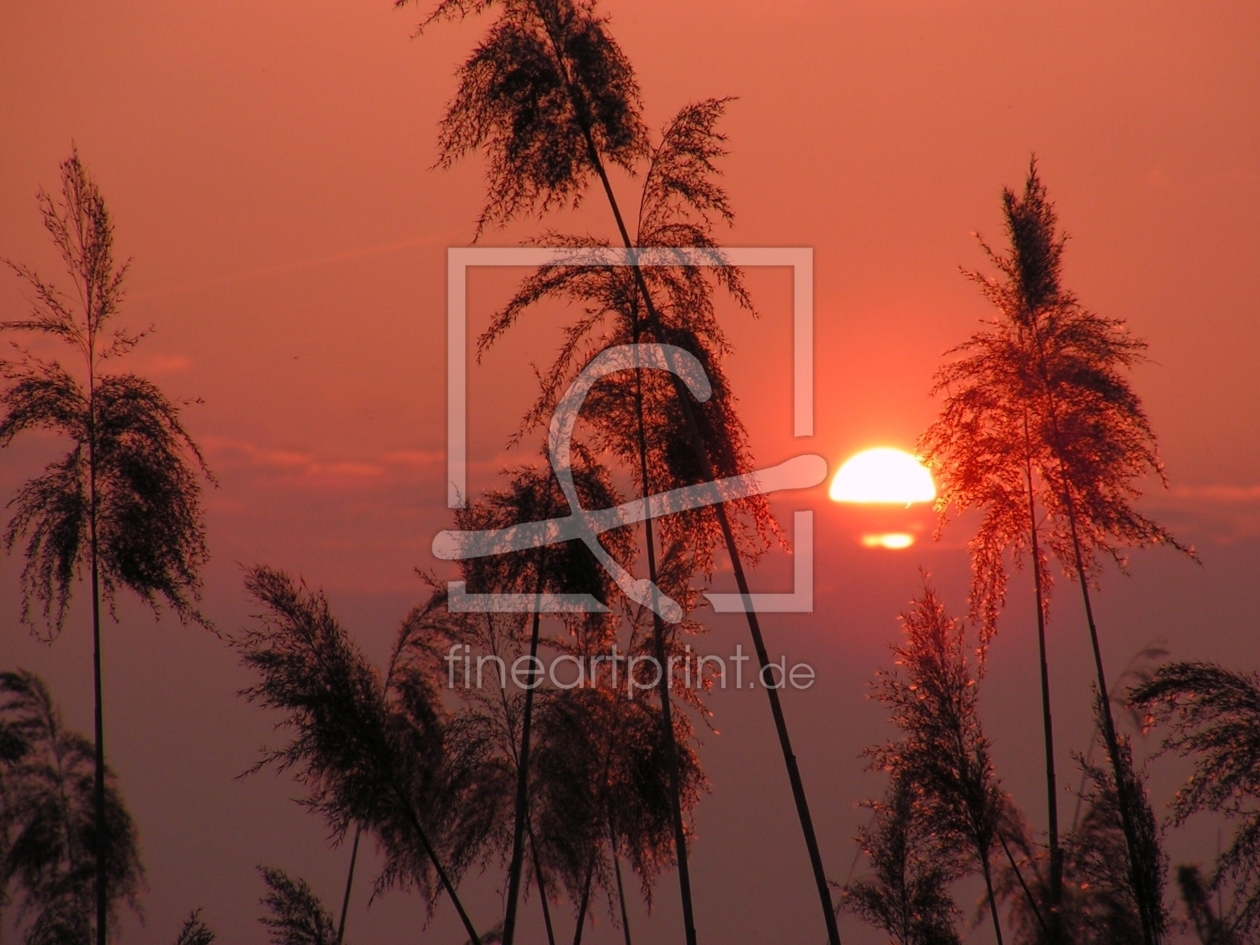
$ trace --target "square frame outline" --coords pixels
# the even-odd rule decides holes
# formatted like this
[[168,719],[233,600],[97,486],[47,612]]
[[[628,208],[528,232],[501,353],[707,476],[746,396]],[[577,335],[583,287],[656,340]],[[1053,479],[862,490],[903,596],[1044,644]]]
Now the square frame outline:
[[[487,267],[536,267],[562,264],[596,266],[719,266],[791,268],[793,283],[792,327],[793,359],[793,437],[811,437],[814,431],[813,296],[813,249],[808,247],[719,247],[715,249],[658,247],[575,249],[571,247],[449,247],[447,253],[447,504],[450,509],[465,508],[467,491],[467,282],[469,269]],[[793,589],[791,593],[751,593],[746,601],[742,594],[705,593],[717,613],[746,611],[750,606],[761,612],[812,612],[813,558],[813,511],[795,511],[794,516]]]

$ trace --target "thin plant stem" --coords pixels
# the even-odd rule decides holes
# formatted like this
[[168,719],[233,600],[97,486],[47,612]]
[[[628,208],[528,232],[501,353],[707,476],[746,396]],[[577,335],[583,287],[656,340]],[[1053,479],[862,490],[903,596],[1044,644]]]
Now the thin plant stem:
[[617,843],[616,834],[610,819],[610,842],[614,867],[624,940],[625,945],[632,945],[629,921]]
[[456,892],[454,885],[442,864],[406,794],[391,775],[390,785],[401,804],[407,818],[417,835],[426,854],[438,875],[442,886],[451,898],[466,932],[469,934],[472,945],[483,945],[482,941]]
[[[348,908],[357,860],[357,856],[363,825],[359,822],[356,827],[348,870],[335,945],[341,945],[344,935],[344,931],[347,919]],[[383,692],[387,693],[391,685],[397,662],[402,650],[401,641],[392,654],[387,670],[383,687]]]
[[389,779],[389,785],[400,805],[407,820],[415,831],[423,849],[438,876],[442,887],[448,894],[470,939],[471,945],[483,945],[482,940],[457,894],[455,886],[439,858],[423,826],[408,794],[397,781],[391,768]]
[[[96,938],[97,945],[106,945],[108,920],[106,861],[105,797],[106,793],[102,682],[101,631],[98,522],[96,396],[95,369],[95,332],[91,303],[93,293],[90,281],[84,287],[84,300],[87,329],[87,359],[89,398],[88,427],[89,514],[92,602],[94,705],[94,801],[95,823],[94,827]],[[80,230],[80,244],[84,236]]]
[[1145,945],[1157,945],[1156,920],[1150,913],[1146,890],[1142,888],[1136,843],[1136,833],[1127,785],[1128,777],[1121,759],[1112,709],[1108,698],[1105,673],[1086,575],[1084,570],[1070,494],[1068,498],[1068,512],[1077,576],[1081,586],[1083,601],[1096,669],[1104,727],[1104,734],[1115,778],[1117,802],[1127,843],[1130,863],[1130,879],[1137,902]]
[[577,917],[577,923],[574,935],[573,945],[581,945],[585,924],[596,859],[596,852],[592,851],[584,884]]
[[548,945],[555,945],[555,938],[545,882],[540,863],[535,835],[533,830],[532,823],[527,823],[527,837],[530,848],[532,861],[537,882],[540,901],[548,943]]
[[1050,931],[1035,897],[1025,880],[1022,872],[1010,851],[1009,846],[1003,833],[999,830],[997,835],[1009,863],[1043,934],[1049,939]]
[[[524,855],[525,826],[528,815],[528,775],[533,699],[538,680],[532,675],[536,663],[541,621],[540,608],[536,606],[533,614],[529,658],[531,673],[531,684],[526,690],[519,757],[516,793],[512,859],[510,864],[508,899],[503,934],[503,945],[513,945]],[[540,548],[538,554],[535,598],[541,597],[544,583],[545,550]]]
[[[1071,830],[1075,830],[1079,822],[1082,810],[1086,784],[1088,780],[1088,771],[1083,771],[1079,783]],[[1113,700],[1117,694],[1123,687],[1123,680],[1134,664],[1143,653],[1139,652],[1132,657],[1118,678],[1112,684],[1113,688],[1108,694],[1108,699]],[[1089,746],[1084,756],[1086,764],[1092,763],[1097,737],[1101,732],[1101,727],[1096,723],[1094,727]]]
[[1035,591],[1046,776],[1048,839],[1050,863],[1049,902],[1050,924],[1048,935],[1051,945],[1062,945],[1062,900],[1063,856],[1059,841],[1058,804],[1053,732],[1046,640],[1045,601],[1031,460],[1030,441],[1027,414],[1024,414],[1024,428],[1026,455],[1025,469],[1027,482],[1031,548]]
[[[970,838],[975,846],[986,890],[988,903],[994,928],[997,945],[1003,945],[1003,938],[992,881],[990,857],[991,853],[992,839],[985,843],[980,821],[972,804],[968,803],[966,808],[968,817]],[[972,759],[964,738],[964,721],[951,705],[948,721],[953,732],[954,750],[960,760],[959,780],[965,784],[973,780],[973,772]],[[983,777],[983,770],[974,773]]]
[[[654,605],[652,610],[654,641],[661,709],[662,736],[665,744],[671,795],[671,810],[685,934],[687,945],[696,945],[697,937],[694,920],[685,832],[681,809],[681,793],[678,755],[672,717],[671,679],[666,655],[664,622]],[[658,574],[650,502],[651,491],[649,477],[642,389],[642,368],[636,368],[636,415],[643,502],[649,506],[644,520],[649,576],[653,589],[653,605],[656,604]],[[638,326],[636,321],[635,340],[638,336]]]
[[[620,896],[621,890],[621,877],[619,863],[616,858],[616,838],[614,816],[608,798],[608,780],[614,747],[621,733],[622,723],[619,718],[617,725],[610,731],[601,779],[604,794],[603,801],[607,809],[609,830]],[[580,945],[584,926],[586,912],[589,904],[589,893],[594,873],[598,850],[593,848],[590,859],[578,916],[578,923],[575,933],[574,945]],[[623,917],[625,912],[624,897],[622,903]],[[631,641],[632,646],[634,637],[632,632]]]
[[340,917],[335,941],[335,945],[342,945],[357,856],[362,828],[360,824],[356,829],[354,837]]
[[988,902],[995,933],[997,945],[1003,945],[1003,937],[992,882],[990,859],[987,850],[981,857],[982,872],[986,888]]

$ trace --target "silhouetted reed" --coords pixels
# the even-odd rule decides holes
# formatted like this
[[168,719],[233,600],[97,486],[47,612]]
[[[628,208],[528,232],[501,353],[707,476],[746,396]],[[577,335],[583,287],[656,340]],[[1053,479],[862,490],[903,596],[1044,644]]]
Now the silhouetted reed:
[[[444,0],[419,29],[443,19],[457,20],[496,6],[500,15],[458,73],[459,88],[442,123],[439,164],[447,167],[471,151],[482,150],[487,158],[487,199],[476,231],[525,215],[579,202],[590,184],[599,181],[613,215],[621,245],[631,251],[649,245],[710,247],[710,219],[730,219],[730,208],[714,177],[722,139],[712,130],[724,104],[714,99],[683,109],[654,149],[642,119],[639,91],[630,64],[590,0],[504,0],[500,3]],[[678,377],[658,378],[638,370],[617,397],[622,411],[637,421],[620,428],[640,441],[624,454],[643,494],[675,484],[715,480],[726,466],[751,468],[729,399],[715,396],[701,407],[693,403]],[[607,278],[613,299],[608,311],[622,321],[626,339],[676,344],[695,354],[710,372],[718,367],[713,348],[697,326],[710,312],[708,276],[693,267],[651,269],[634,265],[616,273],[592,275],[595,281]],[[799,815],[831,945],[840,943],[827,881],[777,691],[766,689]],[[749,592],[743,566],[746,527],[721,505],[691,516],[677,526],[690,549],[709,549],[717,539],[726,546],[741,594]],[[631,234],[608,175],[609,164],[634,172],[645,159],[649,161],[636,235]],[[696,943],[684,822],[679,805],[675,805],[674,832],[687,945]],[[652,439],[664,434],[670,477],[657,477],[648,462]],[[746,613],[760,666],[770,663],[756,613]],[[764,503],[751,501],[741,510],[751,514],[754,535],[771,527]],[[604,313],[598,311],[571,330],[568,353],[581,359],[577,342]],[[645,522],[649,580],[657,578],[656,541],[651,520]],[[719,267],[715,275],[745,301],[735,272]],[[667,688],[661,684],[662,730],[673,728]],[[546,240],[557,245],[600,245],[599,241],[553,237]],[[665,627],[656,619],[657,651],[666,650]],[[651,387],[664,387],[672,396],[651,400]],[[589,296],[566,288],[558,291],[577,301]],[[505,323],[502,318],[482,342],[489,342]],[[696,567],[706,568],[705,555],[696,555]]]
[[[210,625],[195,607],[202,586],[198,572],[207,559],[198,473],[213,481],[193,440],[181,425],[180,408],[150,382],[134,374],[108,372],[108,361],[128,354],[144,336],[113,325],[122,303],[127,264],[116,265],[113,256],[113,223],[99,189],[75,152],[61,166],[61,189],[56,198],[41,189],[38,199],[44,225],[75,289],[67,295],[24,264],[8,263],[30,290],[31,313],[26,319],[0,322],[0,330],[28,333],[64,343],[77,355],[77,378],[57,360],[44,360],[22,349],[17,361],[0,361],[0,448],[9,446],[17,435],[34,430],[52,431],[69,443],[70,450],[20,487],[10,506],[14,511],[3,537],[7,550],[24,540],[25,564],[21,573],[22,620],[35,629],[37,608],[48,640],[57,635],[63,626],[73,584],[87,569],[91,593],[94,658],[96,800],[98,820],[108,816],[102,702],[100,605],[103,599],[112,612],[117,590],[129,589],[156,613],[165,603],[182,621]],[[108,928],[108,868],[103,851],[96,858],[96,943],[104,945]]]
[[260,681],[242,691],[249,701],[285,714],[280,729],[290,734],[284,747],[268,749],[253,771],[268,765],[290,771],[307,789],[304,805],[325,818],[336,837],[344,837],[351,825],[360,825],[375,836],[386,861],[376,889],[394,886],[418,890],[432,908],[443,891],[449,896],[471,938],[479,940],[454,886],[464,870],[482,855],[485,829],[478,800],[484,766],[478,743],[467,740],[442,705],[438,680],[399,657],[416,625],[414,619],[403,622],[387,688],[330,612],[326,599],[279,571],[259,566],[247,574],[247,590],[265,608],[255,625],[233,641],[245,665],[257,673]]

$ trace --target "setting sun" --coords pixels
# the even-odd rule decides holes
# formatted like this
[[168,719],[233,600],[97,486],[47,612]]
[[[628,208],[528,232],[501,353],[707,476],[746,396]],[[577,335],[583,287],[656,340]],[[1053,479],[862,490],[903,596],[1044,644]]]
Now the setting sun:
[[912,455],[899,449],[882,447],[859,452],[846,461],[836,473],[829,491],[830,499],[839,502],[903,504],[932,501],[937,493],[929,471]]

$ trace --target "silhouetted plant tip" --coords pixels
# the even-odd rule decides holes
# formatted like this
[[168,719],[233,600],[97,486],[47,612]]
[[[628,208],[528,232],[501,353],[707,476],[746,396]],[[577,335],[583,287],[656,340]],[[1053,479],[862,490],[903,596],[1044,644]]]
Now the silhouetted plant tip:
[[[595,13],[595,4],[586,0],[503,0],[499,16],[477,48],[458,71],[459,87],[443,121],[439,141],[439,166],[448,167],[469,151],[484,150],[487,161],[487,196],[477,233],[490,224],[503,225],[516,216],[578,203],[593,174],[603,175],[602,159],[632,171],[647,149],[647,131],[642,121],[639,91],[630,63],[607,29],[606,20]],[[493,4],[458,2],[443,2],[420,29],[438,19],[457,19],[486,9]]]
[[961,913],[949,892],[949,885],[966,871],[955,850],[942,845],[914,786],[894,775],[886,801],[868,803],[875,815],[872,824],[860,832],[857,839],[870,864],[873,876],[847,884],[842,891],[840,907],[889,934],[894,945],[959,945],[962,941],[956,927]]
[[[1163,899],[1168,859],[1161,846],[1161,833],[1148,800],[1144,775],[1133,767],[1128,738],[1119,737],[1123,777],[1119,787],[1111,770],[1078,758],[1088,779],[1084,795],[1085,813],[1078,826],[1065,840],[1068,876],[1073,889],[1078,926],[1075,941],[1139,945],[1144,939],[1143,914],[1154,918],[1156,936],[1164,936],[1168,919]],[[1132,812],[1139,868],[1132,870],[1120,807],[1122,791]],[[1096,737],[1102,739],[1101,699],[1095,699]]]
[[[1124,374],[1143,360],[1146,343],[1132,336],[1121,320],[1104,318],[1086,310],[1060,282],[1065,236],[1057,231],[1057,216],[1033,161],[1022,197],[1007,189],[1002,196],[1011,253],[1006,256],[980,244],[1003,278],[965,272],[999,313],[987,326],[948,354],[956,357],[939,370],[932,393],[945,396],[941,415],[920,440],[920,449],[937,480],[942,523],[973,506],[984,511],[981,528],[971,543],[974,575],[970,611],[989,639],[1005,599],[1007,551],[1020,563],[1030,554],[1029,497],[1024,468],[1031,463],[1041,546],[1073,576],[1077,568],[1069,517],[1075,518],[1084,574],[1095,575],[1100,555],[1124,565],[1123,547],[1165,543],[1189,553],[1168,531],[1133,508],[1142,476],[1164,477],[1148,418]],[[1051,573],[1042,565],[1047,600]]]
[[79,351],[88,381],[86,387],[57,361],[46,361],[25,353],[18,361],[0,362],[0,376],[7,382],[0,395],[0,448],[10,445],[17,435],[32,430],[50,430],[70,440],[73,449],[19,489],[9,505],[14,511],[4,534],[7,549],[24,539],[22,619],[35,627],[32,603],[37,605],[50,636],[61,630],[74,580],[91,554],[92,517],[96,522],[101,590],[111,604],[119,587],[131,590],[155,610],[164,602],[183,620],[209,625],[195,607],[201,586],[198,569],[207,561],[198,473],[213,481],[198,449],[181,424],[179,407],[150,382],[133,374],[96,373],[102,362],[126,353],[141,339],[120,329],[104,334],[120,307],[126,265],[116,266],[112,258],[113,226],[101,194],[75,154],[62,165],[63,188],[59,200],[41,191],[40,203],[45,225],[87,307],[72,309],[61,293],[26,266],[8,263],[33,292],[31,316],[24,320],[0,322],[0,329],[54,336]]
[[216,937],[214,933],[200,917],[201,909],[193,911],[185,921],[173,945],[210,945],[215,941]]
[[336,933],[332,916],[304,880],[291,878],[281,869],[259,867],[259,871],[267,887],[267,892],[259,902],[269,911],[259,920],[269,930],[270,945],[334,945]]

